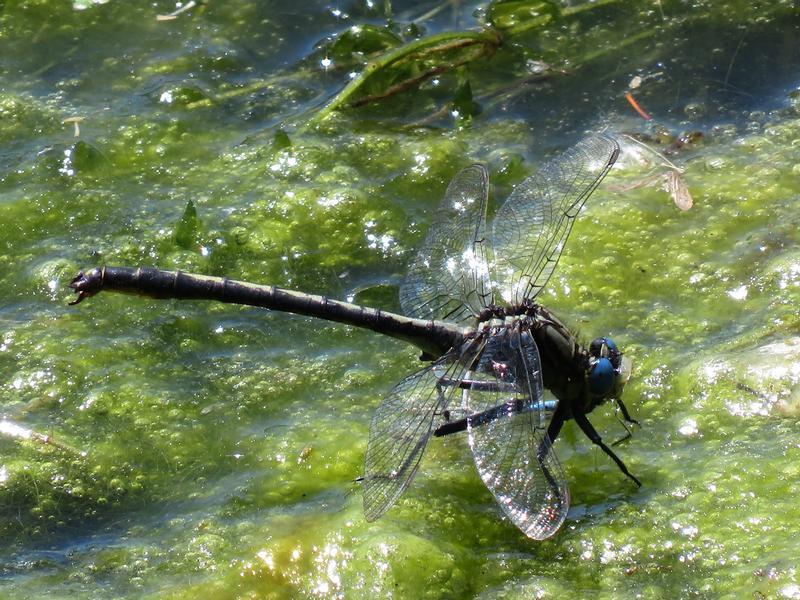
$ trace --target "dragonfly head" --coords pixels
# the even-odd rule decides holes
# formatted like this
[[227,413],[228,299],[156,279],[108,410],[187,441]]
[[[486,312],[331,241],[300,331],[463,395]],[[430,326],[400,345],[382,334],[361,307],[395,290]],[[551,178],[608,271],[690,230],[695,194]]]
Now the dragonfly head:
[[623,356],[614,342],[608,338],[598,338],[593,340],[589,347],[590,361],[588,373],[588,383],[590,395],[599,400],[611,397],[619,398],[632,372],[632,361],[628,358]]

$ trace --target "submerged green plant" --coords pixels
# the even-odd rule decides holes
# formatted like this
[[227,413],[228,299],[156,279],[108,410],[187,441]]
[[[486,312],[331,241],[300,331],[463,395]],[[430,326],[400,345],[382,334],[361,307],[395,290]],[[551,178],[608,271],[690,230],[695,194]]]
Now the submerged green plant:
[[[428,79],[493,56],[501,47],[517,37],[548,25],[560,19],[571,17],[619,0],[607,0],[561,9],[558,3],[538,0],[521,0],[503,1],[499,0],[489,4],[486,13],[486,25],[479,31],[459,31],[442,33],[415,40],[385,53],[370,61],[362,72],[356,77],[313,117],[312,123],[319,123],[330,117],[334,112],[347,107],[354,108],[381,101],[397,94],[416,87]],[[455,103],[463,99],[463,81],[455,92]]]

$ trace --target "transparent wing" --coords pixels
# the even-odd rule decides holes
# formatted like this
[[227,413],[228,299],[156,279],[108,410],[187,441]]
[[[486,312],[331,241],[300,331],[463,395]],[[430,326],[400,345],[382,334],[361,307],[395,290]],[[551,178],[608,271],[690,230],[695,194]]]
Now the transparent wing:
[[396,502],[408,486],[416,473],[435,426],[448,419],[447,408],[453,396],[459,396],[465,392],[457,383],[482,346],[482,341],[478,339],[458,357],[455,352],[450,352],[427,367],[407,377],[396,385],[378,407],[371,422],[365,462],[363,501],[365,518],[369,521],[375,521]]
[[472,416],[467,419],[469,441],[476,467],[483,481],[509,519],[527,536],[538,540],[545,539],[555,534],[565,519],[569,506],[569,492],[562,469],[552,448],[546,431],[555,406],[544,402],[538,350],[528,331],[504,328],[487,340],[484,352],[473,372],[468,375],[471,379],[495,383],[493,388],[486,383],[472,386],[468,396],[468,410]]
[[493,221],[492,242],[496,259],[495,270],[499,296],[505,303],[518,304],[523,300],[535,298],[548,281],[560,256],[574,220],[584,203],[616,161],[620,148],[615,140],[606,136],[594,136],[583,140],[557,157],[544,164],[539,171],[518,185],[497,213]]
[[472,165],[459,172],[449,184],[444,199],[422,247],[416,256],[400,289],[400,302],[405,314],[412,317],[462,322],[470,319],[485,306],[488,287],[488,261],[485,252],[485,222],[488,191],[488,173],[482,165]]

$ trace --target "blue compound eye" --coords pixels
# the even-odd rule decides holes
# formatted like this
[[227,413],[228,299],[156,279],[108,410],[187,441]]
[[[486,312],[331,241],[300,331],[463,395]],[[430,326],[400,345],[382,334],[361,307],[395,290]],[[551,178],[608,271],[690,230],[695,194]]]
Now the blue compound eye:
[[607,356],[619,353],[619,351],[615,343],[609,338],[601,337],[603,338],[597,338],[592,341],[590,345],[590,354],[595,357],[607,357]]
[[615,375],[615,370],[611,362],[608,358],[603,357],[598,359],[591,368],[589,375],[589,390],[592,395],[598,397],[604,397],[610,392],[614,385]]
[[611,361],[614,369],[620,369],[621,360],[622,356],[616,344],[609,338],[604,338],[605,342],[608,352],[608,357]]
[[591,356],[597,358],[609,358],[615,369],[620,368],[621,355],[616,344],[609,338],[601,337],[603,338],[597,338],[591,342],[589,349]]

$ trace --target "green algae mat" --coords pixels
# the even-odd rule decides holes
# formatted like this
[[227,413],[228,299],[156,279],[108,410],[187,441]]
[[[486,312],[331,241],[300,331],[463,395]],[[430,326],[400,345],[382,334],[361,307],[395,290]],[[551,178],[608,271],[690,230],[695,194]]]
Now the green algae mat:
[[[592,2],[238,2],[169,3],[4,1],[0,10],[0,596],[14,598],[556,598],[800,598],[797,494],[800,490],[800,166],[800,9],[792,2],[697,3],[611,0]],[[615,450],[644,485],[637,489],[570,421],[555,444],[569,483],[573,504],[563,528],[550,540],[533,542],[506,520],[477,475],[463,437],[433,439],[414,484],[391,510],[372,524],[364,520],[360,483],[371,415],[393,384],[421,366],[416,350],[395,340],[341,325],[247,307],[103,294],[71,308],[69,282],[79,270],[102,265],[154,266],[280,286],[396,311],[398,287],[455,172],[476,161],[488,166],[493,207],[542,162],[587,135],[605,130],[620,135],[624,153],[579,216],[541,302],[565,320],[583,340],[611,336],[636,365],[623,399],[641,425]],[[607,441],[624,436],[612,404],[590,415]],[[693,206],[674,204],[676,180],[691,192]]]

